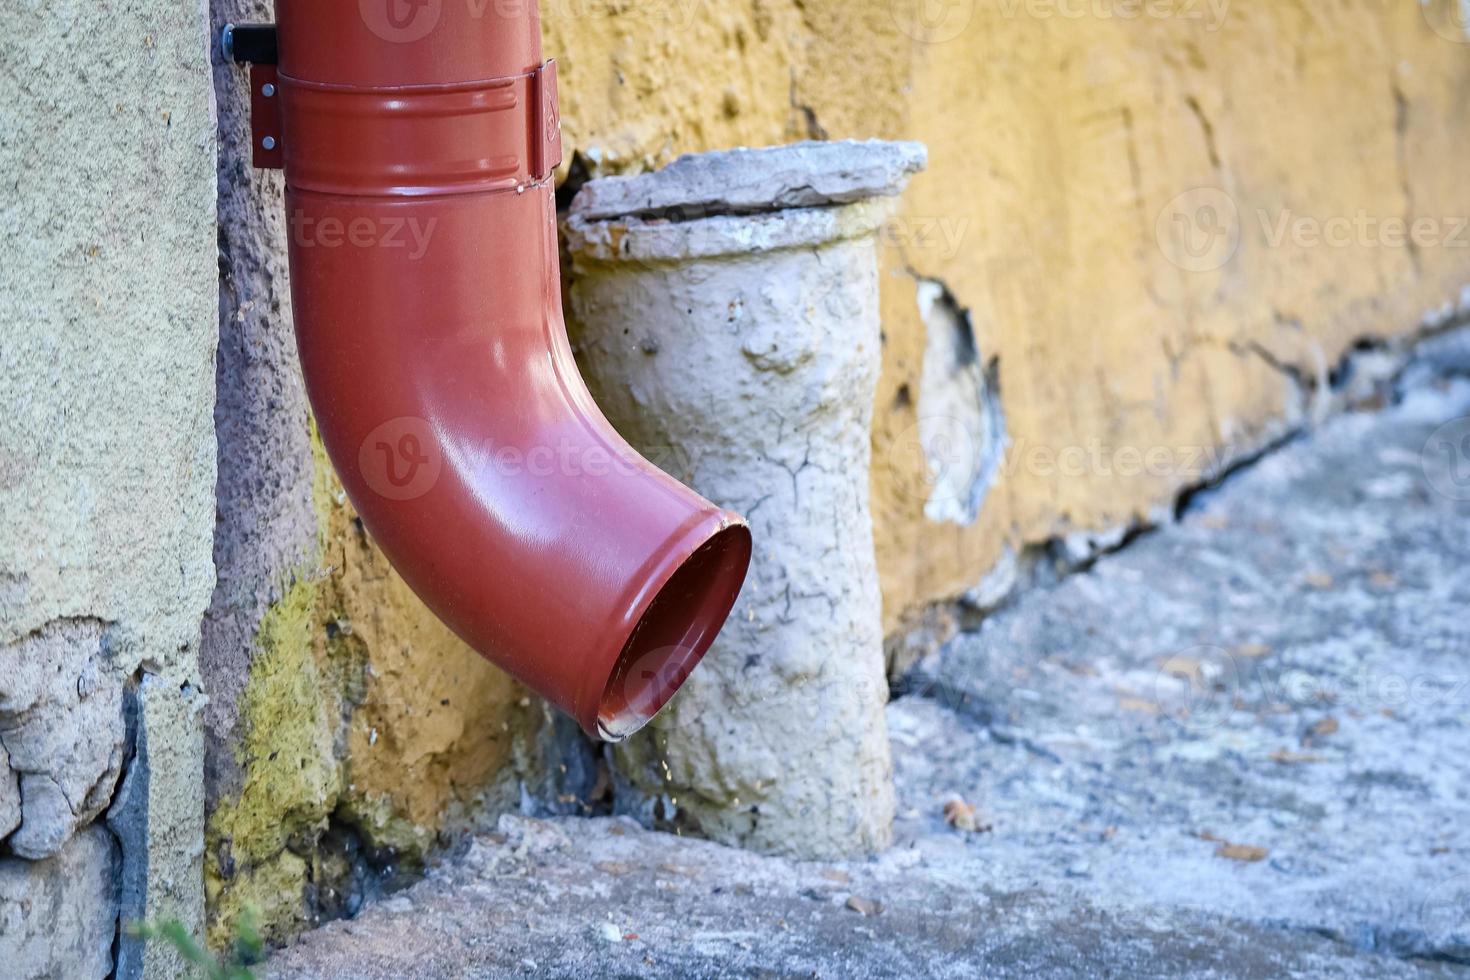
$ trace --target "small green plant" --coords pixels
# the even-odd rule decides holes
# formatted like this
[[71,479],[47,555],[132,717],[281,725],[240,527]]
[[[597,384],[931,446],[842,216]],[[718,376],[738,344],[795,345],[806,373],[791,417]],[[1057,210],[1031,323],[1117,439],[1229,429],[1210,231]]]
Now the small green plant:
[[173,920],[158,924],[137,922],[129,927],[130,933],[147,941],[163,941],[174,947],[186,962],[197,969],[206,980],[257,980],[251,966],[264,958],[265,944],[259,932],[256,913],[248,908],[234,924],[234,936],[229,957],[223,962],[202,946],[181,922]]

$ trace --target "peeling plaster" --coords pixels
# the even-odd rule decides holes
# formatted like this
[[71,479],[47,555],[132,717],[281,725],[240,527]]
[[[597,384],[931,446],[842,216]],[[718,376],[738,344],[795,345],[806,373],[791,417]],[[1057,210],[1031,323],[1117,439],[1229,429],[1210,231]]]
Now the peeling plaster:
[[998,476],[1008,443],[995,363],[986,363],[978,347],[969,313],[960,307],[952,294],[941,282],[925,279],[918,283],[917,298],[927,337],[918,395],[919,438],[930,466],[933,488],[923,510],[930,521],[967,526],[975,523]]

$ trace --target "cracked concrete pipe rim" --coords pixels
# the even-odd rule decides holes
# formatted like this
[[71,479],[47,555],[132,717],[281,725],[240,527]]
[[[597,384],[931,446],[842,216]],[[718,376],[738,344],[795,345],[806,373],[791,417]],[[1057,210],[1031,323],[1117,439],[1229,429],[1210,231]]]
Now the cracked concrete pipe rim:
[[785,210],[849,204],[877,197],[894,197],[902,192],[910,177],[927,167],[927,148],[920,142],[850,141],[808,142],[756,149],[746,148],[682,156],[659,171],[628,176],[612,176],[591,181],[581,190],[571,206],[572,215],[587,222],[630,219],[686,221],[712,217],[769,214]]
[[592,264],[674,265],[701,259],[758,255],[788,250],[814,249],[844,241],[864,238],[876,234],[894,214],[895,198],[876,198],[839,206],[800,208],[744,215],[721,215],[686,221],[629,219],[589,222],[574,214],[563,225],[569,251],[578,262]]

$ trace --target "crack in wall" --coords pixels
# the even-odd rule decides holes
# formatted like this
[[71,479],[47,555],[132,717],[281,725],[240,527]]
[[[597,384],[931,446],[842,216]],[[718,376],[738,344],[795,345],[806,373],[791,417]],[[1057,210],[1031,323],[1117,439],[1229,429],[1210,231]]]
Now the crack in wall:
[[[1410,102],[1396,79],[1392,79],[1390,83],[1395,113],[1395,155],[1401,192],[1404,198],[1405,226],[1412,228],[1416,209],[1415,196],[1409,176],[1408,145],[1408,135],[1410,120]],[[1403,240],[1416,276],[1422,275],[1422,258],[1419,244],[1414,235],[1410,234]]]
[[[1028,592],[1053,588],[1072,575],[1089,572],[1102,560],[1122,552],[1143,537],[1183,519],[1203,497],[1311,432],[1331,415],[1361,407],[1377,409],[1400,401],[1414,369],[1425,361],[1434,377],[1470,373],[1470,357],[1463,364],[1457,359],[1461,348],[1470,349],[1470,304],[1463,303],[1454,314],[1430,321],[1409,337],[1396,340],[1361,337],[1332,368],[1323,363],[1312,374],[1280,358],[1259,342],[1225,342],[1220,345],[1242,357],[1256,357],[1276,370],[1302,393],[1302,404],[1314,404],[1317,410],[1286,421],[1274,434],[1250,446],[1225,447],[1199,480],[1179,489],[1170,501],[1152,509],[1149,514],[1110,528],[1058,535],[1010,549],[979,585],[960,596],[930,606],[910,617],[905,629],[886,639],[893,697],[914,694],[908,672],[920,659],[941,649],[957,634],[977,632],[986,620]],[[1179,356],[1205,340],[1195,338]]]
[[824,141],[830,139],[828,131],[820,122],[815,107],[802,100],[799,95],[799,86],[795,69],[791,74],[790,93],[789,100],[792,109],[799,115],[803,132],[806,139]]
[[1185,104],[1195,118],[1203,136],[1209,161],[1213,169],[1218,173],[1223,170],[1222,159],[1217,140],[1214,126],[1197,98],[1192,94],[1185,97]]

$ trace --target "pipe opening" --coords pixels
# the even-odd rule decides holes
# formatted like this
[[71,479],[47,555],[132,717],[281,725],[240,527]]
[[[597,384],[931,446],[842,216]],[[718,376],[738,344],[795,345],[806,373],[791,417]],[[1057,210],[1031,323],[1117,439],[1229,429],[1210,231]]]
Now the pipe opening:
[[623,741],[648,724],[670,701],[705,655],[726,620],[740,592],[751,556],[752,540],[748,527],[736,524],[717,533],[680,566],[650,604],[622,649],[599,703],[598,729],[602,738],[610,742]]

